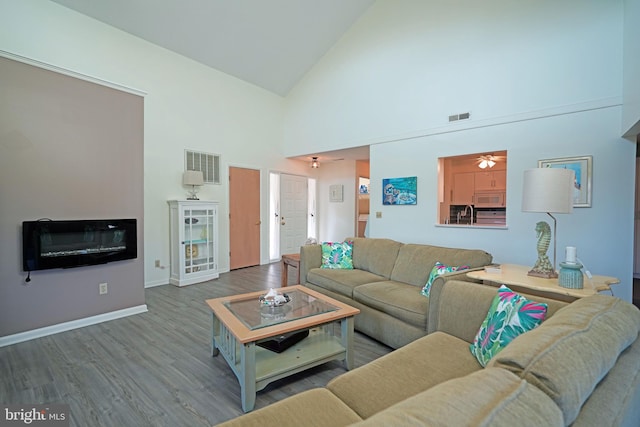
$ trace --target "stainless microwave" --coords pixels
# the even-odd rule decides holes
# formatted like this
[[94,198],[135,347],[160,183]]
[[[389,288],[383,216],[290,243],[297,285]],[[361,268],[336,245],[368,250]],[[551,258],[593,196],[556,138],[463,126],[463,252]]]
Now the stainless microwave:
[[474,207],[505,207],[505,192],[487,192],[485,193],[475,193],[475,200]]

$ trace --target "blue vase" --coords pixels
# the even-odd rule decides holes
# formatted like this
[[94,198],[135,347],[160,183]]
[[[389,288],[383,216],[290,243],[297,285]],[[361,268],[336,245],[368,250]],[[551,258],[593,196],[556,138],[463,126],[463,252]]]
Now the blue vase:
[[565,263],[561,262],[558,280],[560,286],[566,288],[578,289],[582,289],[584,280],[583,275],[581,269],[583,265],[579,263]]

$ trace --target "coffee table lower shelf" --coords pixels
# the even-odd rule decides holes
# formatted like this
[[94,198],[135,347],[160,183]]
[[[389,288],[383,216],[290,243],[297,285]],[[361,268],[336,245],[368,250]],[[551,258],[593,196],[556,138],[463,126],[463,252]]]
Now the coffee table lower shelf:
[[[244,412],[251,411],[255,404],[256,392],[263,389],[270,383],[313,367],[335,360],[344,361],[345,368],[349,370],[353,365],[352,345],[353,341],[353,316],[326,324],[316,326],[308,330],[310,335],[283,352],[279,353],[258,346],[255,341],[243,344],[236,340],[234,336],[213,314],[212,356],[216,356],[220,352],[240,382],[242,407]],[[339,323],[341,327],[341,338],[333,334],[334,323]]]

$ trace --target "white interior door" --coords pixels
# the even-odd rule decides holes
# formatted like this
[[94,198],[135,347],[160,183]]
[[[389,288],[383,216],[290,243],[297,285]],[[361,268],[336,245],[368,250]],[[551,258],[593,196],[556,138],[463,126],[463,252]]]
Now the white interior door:
[[305,242],[307,238],[308,186],[308,181],[306,177],[282,174],[280,180],[280,254],[298,253],[301,247]]

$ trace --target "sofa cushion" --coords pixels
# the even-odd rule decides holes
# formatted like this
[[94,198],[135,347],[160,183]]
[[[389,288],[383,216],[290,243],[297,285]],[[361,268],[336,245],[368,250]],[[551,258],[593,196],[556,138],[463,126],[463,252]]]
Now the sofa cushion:
[[602,295],[594,295],[576,301],[563,308],[537,328],[520,336],[489,362],[488,366],[501,367],[509,370],[536,386],[550,396],[563,412],[565,424],[569,425],[576,419],[581,407],[598,384],[616,362],[620,353],[628,347],[638,336],[640,325],[640,310],[627,302],[614,297]]
[[395,405],[380,413],[353,425],[352,427],[391,426],[454,426],[519,427],[564,426],[561,411],[547,395],[522,379],[506,370],[493,368],[481,370],[461,378],[450,380],[429,389]]
[[[428,324],[428,333],[439,331],[445,332],[472,343],[477,332],[490,307],[496,292],[496,287],[456,280],[444,281],[443,275],[434,281],[429,300],[430,304]],[[567,306],[567,302],[531,295],[524,293],[519,293],[525,297],[547,304],[547,319],[561,309]]]
[[353,245],[353,241],[345,241],[343,242],[323,242],[321,246],[322,252],[322,263],[321,268],[336,269],[353,269],[352,253]]
[[609,425],[627,427],[637,427],[640,416],[640,366],[640,339],[637,339],[634,343],[621,353],[615,365],[601,381],[582,407],[572,427],[585,427]]
[[328,383],[327,388],[363,418],[367,418],[405,399],[415,395],[447,380],[464,376],[482,368],[468,350],[468,343],[464,341],[443,333],[435,332],[412,342],[384,356],[333,379]]
[[353,269],[331,269],[313,268],[307,274],[307,282],[342,295],[353,298],[353,289],[365,283],[377,282],[386,279],[383,277],[363,270]]
[[470,346],[471,351],[482,366],[486,366],[487,362],[511,342],[515,337],[535,328],[544,320],[548,305],[529,300],[513,291],[503,284],[498,290],[485,319],[482,324],[473,342]]
[[355,413],[327,389],[318,388],[305,391],[290,397],[218,425],[220,427],[233,427],[237,426],[248,427],[278,426],[283,427],[298,427],[304,424],[322,427],[330,427],[345,426],[361,420]]
[[353,299],[374,309],[392,316],[409,324],[420,328],[426,330],[429,303],[428,299],[421,296],[419,288],[415,286],[404,283],[391,281],[384,281],[364,284],[354,289],[353,294]]
[[492,256],[486,252],[481,250],[449,248],[429,245],[417,244],[405,244],[400,249],[397,255],[397,259],[389,276],[391,280],[407,283],[417,286],[422,287],[426,284],[430,273],[436,262],[440,262],[446,265],[455,266],[467,265],[472,268],[479,267],[490,264],[492,260]]
[[384,277],[384,280],[388,280],[394,267],[398,253],[403,244],[394,240],[379,238],[372,239],[364,238],[355,238],[346,240],[353,240],[354,244],[353,255],[353,260],[354,268],[364,270],[375,274]]

